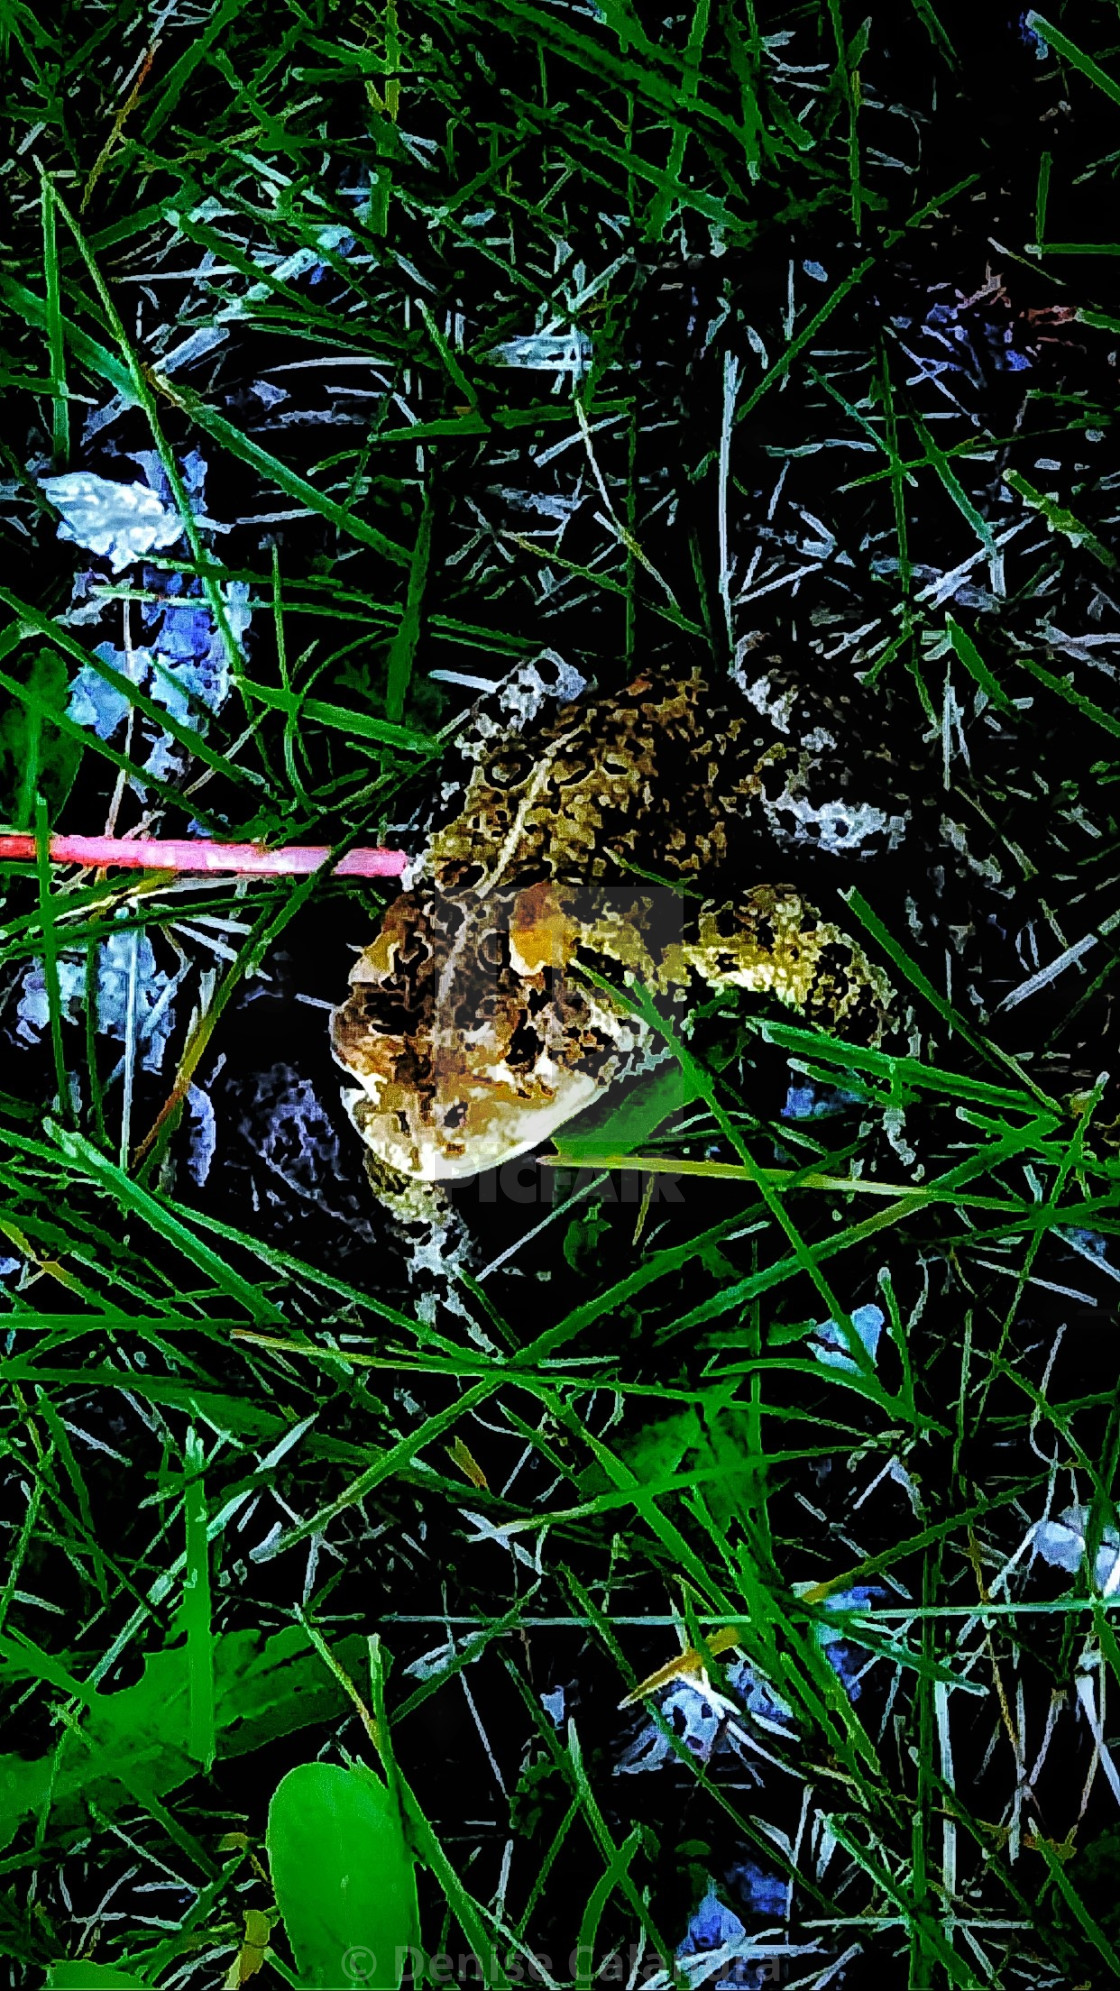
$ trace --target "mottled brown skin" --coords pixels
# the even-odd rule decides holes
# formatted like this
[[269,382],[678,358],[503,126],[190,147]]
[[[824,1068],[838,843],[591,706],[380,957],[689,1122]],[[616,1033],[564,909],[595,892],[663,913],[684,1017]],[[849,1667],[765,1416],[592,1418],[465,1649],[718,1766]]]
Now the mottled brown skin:
[[[628,975],[673,1001],[737,985],[778,1001],[814,1023],[866,1043],[880,1041],[891,1000],[890,986],[853,941],[818,913],[796,886],[780,883],[782,856],[875,855],[901,840],[903,819],[852,795],[851,755],[842,753],[844,714],[809,701],[796,682],[772,667],[729,706],[700,675],[638,677],[619,693],[566,705],[543,728],[494,742],[475,765],[459,814],[436,833],[409,891],[397,898],[351,974],[351,994],[332,1017],[333,1052],[360,1087],[347,1100],[381,1186],[467,1177],[538,1145],[652,1049],[651,1030],[624,1003],[578,977],[581,962],[621,987]],[[735,897],[699,899],[696,891],[736,873]],[[644,885],[637,868],[694,890]]]
[[[810,847],[823,841],[813,812],[842,813],[853,832],[868,809],[864,795],[848,796],[868,770],[853,754],[849,712],[812,699],[790,674],[776,666],[754,681],[753,694],[721,694],[696,670],[681,677],[644,673],[618,692],[565,705],[547,725],[524,737],[502,741],[478,764],[459,813],[434,839],[421,875],[449,896],[542,875],[564,883],[585,884],[621,875],[625,860],[648,865],[653,849],[661,876],[709,880],[747,849],[761,850],[804,819],[805,835],[781,839]],[[832,848],[873,855],[866,836],[834,837]],[[891,847],[891,831],[882,829],[876,848]]]

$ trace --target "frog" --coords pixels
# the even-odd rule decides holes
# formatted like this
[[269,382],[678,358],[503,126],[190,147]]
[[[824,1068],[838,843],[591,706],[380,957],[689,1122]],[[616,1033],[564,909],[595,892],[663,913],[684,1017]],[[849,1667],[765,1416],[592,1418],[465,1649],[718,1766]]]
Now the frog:
[[885,973],[842,926],[820,912],[803,878],[841,858],[863,864],[902,849],[910,830],[909,811],[894,800],[887,749],[859,748],[855,695],[822,694],[777,655],[763,655],[721,680],[699,665],[639,669],[620,689],[576,697],[522,732],[493,728],[477,753],[454,814],[435,830],[349,974],[349,991],[330,1017],[332,1055],[354,1084],[344,1097],[376,1194],[404,1219],[433,1204],[449,1187],[533,1151],[625,1077],[655,1064],[666,1048],[637,989],[673,1007],[740,989],[815,1026],[873,1047],[886,1039],[898,1001]]

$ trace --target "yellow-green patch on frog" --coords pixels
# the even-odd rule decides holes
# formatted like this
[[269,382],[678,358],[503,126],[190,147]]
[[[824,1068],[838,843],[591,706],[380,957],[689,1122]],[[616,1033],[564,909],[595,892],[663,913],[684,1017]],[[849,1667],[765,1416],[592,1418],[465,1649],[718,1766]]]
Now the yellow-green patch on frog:
[[619,694],[567,706],[529,737],[496,739],[475,765],[459,814],[434,835],[426,855],[351,973],[351,994],[331,1018],[334,1055],[359,1085],[346,1101],[369,1152],[375,1188],[401,1215],[417,1213],[406,1186],[466,1178],[537,1147],[623,1075],[654,1061],[661,1051],[641,1018],[578,975],[581,961],[674,999],[737,986],[780,1002],[814,1023],[870,1043],[880,1039],[891,1001],[889,985],[860,948],[789,883],[751,882],[730,899],[691,900],[632,881],[635,865],[684,881],[716,882],[731,871],[779,872],[782,852],[875,851],[900,840],[904,819],[853,794],[852,766],[817,711],[801,717],[812,747],[781,737],[797,707],[797,686],[787,683],[728,711],[696,671],[685,678],[640,677]]

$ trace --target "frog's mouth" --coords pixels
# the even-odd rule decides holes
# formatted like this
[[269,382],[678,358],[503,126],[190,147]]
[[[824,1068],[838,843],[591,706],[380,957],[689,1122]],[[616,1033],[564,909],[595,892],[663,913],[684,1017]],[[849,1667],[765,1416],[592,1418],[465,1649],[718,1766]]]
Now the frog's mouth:
[[538,1147],[601,1093],[601,1081],[588,1071],[558,1072],[550,1085],[539,1085],[536,1097],[517,1096],[514,1077],[497,1068],[485,1078],[463,1083],[454,1093],[442,1099],[432,1117],[422,1117],[416,1099],[391,1105],[384,1096],[389,1089],[372,1078],[365,1086],[342,1094],[348,1113],[363,1142],[381,1164],[399,1175],[428,1183],[464,1180],[517,1158]]

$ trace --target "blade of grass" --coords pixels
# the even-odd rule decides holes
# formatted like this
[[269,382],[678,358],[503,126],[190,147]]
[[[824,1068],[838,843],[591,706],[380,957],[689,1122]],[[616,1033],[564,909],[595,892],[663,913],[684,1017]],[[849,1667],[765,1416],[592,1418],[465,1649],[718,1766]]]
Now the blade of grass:
[[[181,791],[100,739],[97,734],[81,726],[53,707],[43,697],[0,670],[0,687],[31,711],[85,748],[99,754],[135,781],[142,790],[150,789],[171,805],[180,808],[183,800]],[[192,798],[192,810],[197,821],[214,829],[223,827],[221,820]],[[22,639],[22,629],[0,633],[0,657]]]
[[[669,1332],[674,1335],[686,1332],[755,1298],[759,1294],[792,1279],[802,1269],[798,1257],[788,1256],[728,1286],[686,1313]],[[889,1208],[820,1241],[811,1247],[818,1260],[831,1257],[902,1221],[917,1208],[907,1195]],[[1018,1132],[993,1141],[981,1151],[938,1178],[938,1184],[948,1201],[953,1189],[1023,1151],[1028,1144]],[[1025,1214],[1015,1219],[1016,1225],[1026,1221]],[[733,1342],[718,1344],[731,1347]]]
[[1044,1109],[1060,1118],[1062,1109],[1033,1080],[1013,1056],[972,1028],[948,1000],[942,997],[915,961],[906,953],[858,890],[853,887],[840,893],[847,905],[867,931],[871,934],[903,978],[920,993],[942,1019],[954,1029],[986,1063],[1001,1065],[1013,1072],[1016,1078]]
[[[846,1820],[834,1814],[828,1820],[833,1835],[883,1894],[896,1905],[911,1939],[912,1955],[916,1946],[924,1976],[926,1968],[925,1957],[941,1966],[949,1985],[961,1987],[961,1991],[986,1991],[990,1979],[978,1977],[965,1961],[958,1957],[934,1917],[918,1900],[912,1887],[900,1882],[882,1858],[868,1852],[858,1841]],[[912,1978],[910,1983],[919,1984],[922,1978]]]
[[1069,510],[1050,499],[1017,470],[1009,469],[1003,472],[1003,482],[1023,498],[1025,502],[1045,518],[1051,531],[1061,534],[1076,548],[1082,547],[1110,571],[1120,565],[1116,555],[1106,546]]
[[726,1140],[736,1150],[753,1186],[757,1189],[771,1214],[792,1244],[794,1257],[816,1287],[831,1317],[836,1321],[852,1359],[869,1380],[874,1376],[873,1363],[858,1333],[821,1270],[814,1250],[807,1243],[790,1215],[778,1187],[768,1179],[768,1172],[756,1163],[738,1129],[727,1116],[711,1076],[687,1048],[673,1025],[659,1013],[646,989],[636,982],[623,997],[592,970],[586,969],[587,978],[615,1000],[620,1000],[644,1021],[651,1031],[663,1037],[681,1068],[690,1096],[704,1100]]
[[424,486],[422,507],[409,573],[407,592],[399,627],[390,646],[386,679],[386,712],[390,724],[399,724],[404,714],[420,632],[422,608],[427,584],[431,547],[433,512],[433,493],[432,476],[430,472]]
[[189,1678],[189,1749],[208,1774],[212,1768],[216,1752],[214,1681],[214,1641],[208,1541],[208,1514],[204,1480],[205,1458],[202,1440],[192,1425],[186,1436],[184,1467],[185,1571],[183,1589],[183,1614],[187,1639]]
[[65,469],[69,456],[69,406],[66,393],[65,337],[61,312],[61,291],[53,189],[44,178],[41,193],[41,209],[46,297],[45,301],[52,397],[52,466],[56,473]]
[[[681,122],[679,63],[650,39],[634,15],[630,19],[625,40],[636,54],[615,55],[603,42],[572,26],[561,16],[529,4],[527,0],[505,0],[493,11],[480,0],[460,0],[452,18],[474,15],[501,21],[507,31],[533,40],[571,60],[590,77],[597,77],[609,86],[632,92],[637,99],[660,111],[669,129],[674,131]],[[738,151],[750,139],[733,118],[698,95],[688,104],[689,124],[709,128],[734,140]]]
[[1120,1955],[1065,1872],[1063,1864],[1044,1835],[1038,1832],[1032,1842],[1035,1850],[1041,1853],[1049,1871],[1054,1887],[1104,1962],[1114,1980],[1120,1980]]
[[170,69],[159,96],[143,126],[143,138],[149,142],[157,137],[177,107],[184,90],[201,64],[226,30],[250,6],[250,0],[221,0],[221,4],[214,9],[205,25],[192,35],[184,52]]
[[[260,788],[266,785],[264,777],[231,761],[208,743],[198,731],[176,718],[128,677],[93,652],[85,650],[66,630],[7,588],[0,587],[0,599],[20,621],[24,628],[48,639],[69,659],[95,672],[161,731],[167,733],[195,757],[239,787],[247,785]],[[79,736],[91,746],[94,739],[86,729],[77,728]],[[62,715],[51,714],[53,723],[62,725]],[[139,778],[146,781],[149,777],[139,769]]]
[[1051,673],[1032,659],[1018,654],[1015,659],[1016,664],[1066,702],[1072,705],[1089,721],[1113,737],[1120,737],[1120,718],[1100,707],[1078,690],[1069,679]]
[[951,614],[946,619],[946,626],[954,652],[994,705],[1006,712],[1017,715],[1017,709],[983,660],[971,636],[957,622]]
[[[98,377],[105,380],[130,406],[138,405],[130,372],[108,350],[60,313],[57,322],[74,356]],[[6,274],[0,272],[0,298],[23,320],[50,333],[52,322],[50,304]],[[55,391],[53,381],[50,391]]]
[[1024,25],[1039,35],[1053,51],[1067,61],[1116,104],[1120,102],[1120,85],[1061,30],[1034,9],[1029,9],[1024,17]]
[[[682,105],[691,103],[698,94],[701,64],[711,16],[711,0],[695,0],[691,24],[680,75],[679,98]],[[667,189],[662,189],[650,204],[645,232],[649,240],[662,240],[671,210],[671,196]],[[669,181],[681,182],[688,133],[684,124],[674,122],[668,162]],[[745,131],[742,135],[745,143],[747,135]]]
[[[174,1128],[194,1075],[223,1013],[240,982],[258,967],[268,949],[313,893],[323,872],[317,869],[298,879],[276,910],[266,904],[219,986],[213,1000],[200,1015],[181,1056],[172,1090],[152,1125],[132,1156],[135,1169],[144,1164],[148,1173],[159,1158]],[[339,858],[346,851],[345,841],[338,848]]]
[[[75,217],[70,213],[55,189],[52,196],[86,267],[130,377],[135,398],[143,410],[186,537],[195,561],[202,566],[204,551],[195,516],[177,462],[163,432],[153,388],[134,351],[97,262]],[[206,572],[202,579],[203,591],[216,629],[220,632],[230,671],[235,683],[239,678],[242,660],[239,644],[233,633],[222,591]]]
[[[880,1077],[907,1090],[930,1090],[967,1101],[1020,1112],[1034,1120],[1039,1117],[1037,1099],[1026,1091],[1013,1091],[944,1067],[924,1064],[910,1058],[867,1049],[777,1021],[767,1020],[763,1026],[765,1039],[804,1057],[811,1057],[842,1070]],[[1049,1115],[1054,1126],[1059,1125],[1063,1116],[1055,1106]]]
[[211,1278],[218,1294],[243,1306],[254,1321],[284,1326],[285,1316],[279,1307],[241,1277],[159,1201],[106,1158],[80,1134],[48,1121],[47,1128],[57,1147],[77,1172],[114,1200],[126,1214],[135,1215]]
[[[746,420],[765,393],[787,375],[799,355],[810,345],[829,318],[849,293],[861,283],[878,259],[878,254],[866,256],[833,291],[790,342],[739,407],[737,421]],[[931,214],[949,203],[975,183],[978,176],[971,173],[917,211],[904,225],[887,233],[883,247],[887,251]]]
[[377,1462],[360,1475],[338,1496],[318,1509],[312,1516],[283,1532],[271,1546],[271,1553],[278,1556],[303,1541],[324,1532],[331,1522],[353,1505],[361,1501],[453,1426],[464,1419],[502,1387],[503,1377],[499,1370],[473,1386],[443,1410],[428,1417],[409,1435],[387,1450]]
[[911,416],[912,426],[925,454],[926,460],[935,472],[946,492],[978,540],[992,566],[999,561],[999,550],[992,527],[968,496],[952,463],[919,416],[915,412]]
[[72,1124],[76,1115],[63,1048],[61,1024],[62,1017],[61,994],[58,970],[58,947],[50,887],[49,828],[46,806],[41,796],[36,795],[36,860],[42,952],[49,1014],[49,1025],[59,1110]]
[[[192,423],[259,474],[265,482],[333,525],[340,534],[367,546],[394,565],[408,566],[411,556],[405,548],[344,506],[340,505],[209,406],[199,396],[183,386],[162,380],[161,387],[168,399],[188,416]],[[415,440],[416,430],[402,431],[402,440]]]
[[[629,1865],[640,1839],[640,1827],[636,1827],[622,1847],[616,1846],[607,1823],[590,1784],[574,1719],[569,1718],[567,1729],[568,1755],[573,1786],[594,1841],[606,1866],[585,1908],[580,1937],[581,1945],[585,1931],[589,1930],[592,1941],[607,1901],[616,1888],[626,1900],[639,1926],[664,1967],[673,1974],[674,1956],[651,1917],[648,1905],[629,1873]],[[577,1991],[582,1991],[594,1981],[593,1957],[580,1948],[573,1960]]]

